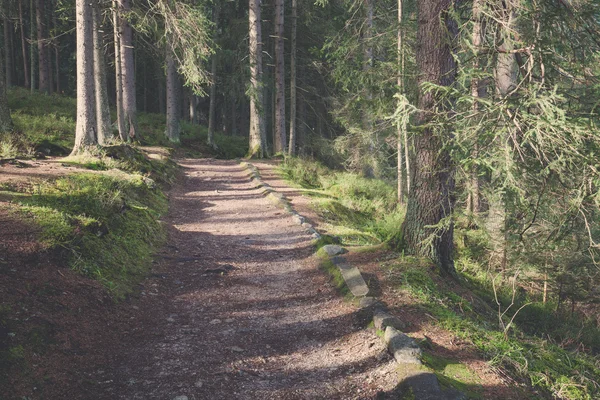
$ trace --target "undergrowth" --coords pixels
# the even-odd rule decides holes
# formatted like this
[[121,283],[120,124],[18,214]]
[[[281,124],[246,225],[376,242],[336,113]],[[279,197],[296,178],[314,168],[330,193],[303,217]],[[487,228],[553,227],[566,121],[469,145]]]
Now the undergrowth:
[[398,205],[395,186],[381,180],[365,178],[353,173],[332,170],[316,162],[295,158],[287,158],[280,168],[281,174],[290,181],[306,189],[304,193],[314,198],[313,206],[317,212],[327,224],[325,227],[330,234],[340,237],[343,243],[349,245],[369,245],[381,243],[389,239],[399,228],[404,218],[405,210]]
[[[508,333],[500,328],[498,322],[497,305],[489,300],[495,296],[485,286],[475,286],[471,288],[479,294],[487,294],[482,297],[473,297],[472,291],[467,291],[468,295],[457,294],[457,288],[431,272],[431,268],[424,263],[409,257],[405,257],[385,265],[394,281],[422,306],[433,317],[439,326],[453,333],[458,337],[471,343],[482,353],[491,364],[527,381],[534,387],[548,393],[553,397],[567,399],[591,399],[600,397],[600,369],[597,358],[576,349],[570,349],[560,346],[552,337],[553,330],[549,329],[544,336],[530,332],[517,322]],[[528,315],[536,312],[531,308]],[[470,280],[464,285],[471,286]],[[523,320],[528,320],[524,313]]]
[[105,174],[91,173],[73,174],[50,181],[41,182],[26,188],[27,195],[15,196],[14,201],[20,213],[42,227],[41,239],[48,248],[60,251],[74,270],[100,281],[107,287],[115,298],[121,298],[130,291],[148,269],[152,255],[165,239],[165,232],[158,219],[167,211],[167,201],[160,189],[150,181],[142,176],[114,170]]

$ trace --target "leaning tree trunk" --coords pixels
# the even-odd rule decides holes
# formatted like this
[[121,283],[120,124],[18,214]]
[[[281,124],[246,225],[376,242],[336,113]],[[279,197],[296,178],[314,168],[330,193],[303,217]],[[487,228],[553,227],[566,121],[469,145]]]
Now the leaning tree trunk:
[[[216,110],[216,105],[217,97],[216,99],[217,77],[217,68],[218,58],[216,53],[212,55],[211,66],[211,79],[210,96],[209,115],[208,136],[207,141],[209,146],[213,147],[215,146],[214,139],[215,128]],[[220,8],[219,4],[215,3],[213,16],[215,27],[215,32],[218,32],[219,22],[219,14]]]
[[94,51],[93,38],[93,18],[92,7],[89,0],[76,0],[76,25],[77,47],[77,114],[75,143],[72,154],[76,154],[84,151],[93,146],[98,144],[96,132],[96,125],[94,85],[94,68],[93,55]]
[[102,35],[102,11],[100,7],[100,0],[95,0],[93,4],[93,32],[94,56],[93,60],[94,66],[95,103],[96,108],[97,130],[98,143],[105,146],[110,140],[112,136],[112,131],[109,106],[108,101],[107,80],[103,40]]
[[114,41],[115,63],[116,102],[117,125],[120,138],[123,142],[127,140],[127,134],[123,106],[122,68],[121,63],[120,36],[120,26],[121,26],[119,14],[119,10],[117,0],[113,0],[113,31]]
[[133,30],[131,25],[128,20],[128,15],[131,11],[131,0],[118,0],[119,5],[120,41],[119,45],[120,49],[121,77],[122,91],[123,117],[126,135],[129,140],[138,139],[137,118],[136,91],[135,80],[134,74],[135,68],[133,40]]
[[37,0],[36,3],[37,42],[38,54],[39,82],[39,91],[46,93],[51,93],[49,67],[47,39],[45,34],[47,31],[44,24],[45,18],[45,0]]
[[285,97],[285,74],[284,51],[284,0],[276,0],[275,4],[275,83],[276,83],[275,104],[275,153],[284,153],[286,144]]
[[438,267],[451,275],[456,275],[453,259],[453,229],[452,214],[455,202],[454,195],[454,167],[445,143],[452,135],[449,125],[440,127],[432,123],[436,112],[448,113],[451,106],[448,101],[440,99],[433,91],[423,92],[424,83],[431,83],[443,86],[451,86],[455,80],[455,63],[452,52],[451,44],[457,32],[457,25],[451,18],[452,0],[418,1],[417,67],[420,74],[418,81],[420,90],[418,101],[419,112],[417,122],[421,129],[420,133],[415,139],[416,156],[412,166],[412,185],[409,193],[406,217],[402,227],[402,243],[408,251],[415,254],[432,258]]
[[290,119],[289,138],[288,153],[291,155],[295,155],[296,151],[297,127],[297,97],[296,90],[297,68],[296,64],[297,42],[297,0],[292,0],[291,31],[291,43],[290,66]]
[[171,44],[172,40],[168,37],[166,49],[166,92],[167,96],[166,105],[166,135],[169,140],[174,143],[179,143],[180,139],[180,116],[179,107],[180,99],[178,95],[179,94],[177,70],[176,63],[174,57],[174,50]]
[[27,52],[26,38],[24,22],[23,15],[23,8],[22,4],[23,0],[19,0],[19,17],[20,33],[22,53],[23,64],[24,78],[24,85],[26,88],[30,87],[30,83],[29,68]]
[[261,0],[249,0],[249,56],[251,77],[250,78],[251,87],[250,100],[250,122],[249,145],[249,157],[265,157],[266,133],[264,117],[264,99],[262,69],[262,48],[261,25]]

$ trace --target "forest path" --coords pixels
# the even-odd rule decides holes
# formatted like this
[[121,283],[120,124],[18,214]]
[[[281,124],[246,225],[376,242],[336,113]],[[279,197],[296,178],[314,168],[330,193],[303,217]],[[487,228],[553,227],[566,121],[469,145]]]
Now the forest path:
[[186,175],[170,194],[171,211],[165,220],[170,230],[169,243],[157,258],[152,277],[144,282],[140,297],[131,301],[130,306],[136,310],[123,330],[119,346],[111,350],[111,367],[96,371],[95,395],[99,398],[124,399],[173,399],[177,398],[202,399],[374,399],[378,392],[391,390],[396,382],[394,365],[381,342],[360,320],[354,307],[341,299],[316,266],[309,235],[291,220],[288,214],[273,205],[251,184],[246,171],[234,161],[179,159]]

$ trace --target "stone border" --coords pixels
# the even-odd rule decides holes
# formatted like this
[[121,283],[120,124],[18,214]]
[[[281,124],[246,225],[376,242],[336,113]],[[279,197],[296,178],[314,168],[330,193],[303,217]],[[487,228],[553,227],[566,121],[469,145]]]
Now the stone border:
[[[389,313],[387,306],[384,302],[368,296],[369,290],[367,285],[358,268],[351,266],[342,255],[348,251],[341,246],[329,244],[321,248],[331,262],[338,267],[349,290],[359,301],[359,308],[367,313],[372,320],[376,330],[384,333],[382,339],[387,347],[388,352],[394,357],[400,371],[402,378],[399,386],[407,393],[412,394],[413,398],[420,400],[449,399],[455,400],[466,398],[461,393],[447,392],[443,391],[435,374],[429,371],[421,362],[422,350],[413,339],[401,331],[407,326],[398,318]],[[245,160],[239,163],[249,171],[251,179],[261,191],[264,196],[277,206],[287,211],[291,216],[294,223],[303,227],[317,241],[321,236],[310,223],[305,222],[305,218],[295,211],[286,197],[282,194],[277,192],[268,184],[263,181],[258,168]]]
[[239,163],[249,171],[252,182],[259,188],[262,188],[261,193],[275,205],[285,210],[291,217],[293,222],[298,225],[302,226],[305,230],[313,239],[317,240],[321,238],[321,234],[316,231],[312,224],[305,222],[305,218],[296,211],[294,210],[289,201],[284,195],[274,190],[270,185],[263,181],[258,168],[249,162],[243,161]]

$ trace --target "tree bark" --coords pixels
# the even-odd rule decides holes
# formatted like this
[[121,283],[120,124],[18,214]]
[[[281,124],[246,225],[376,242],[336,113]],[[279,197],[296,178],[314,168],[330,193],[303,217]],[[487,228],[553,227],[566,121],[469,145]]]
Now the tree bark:
[[291,20],[291,43],[290,66],[290,118],[289,139],[288,152],[291,156],[296,154],[297,126],[297,96],[296,92],[297,68],[296,62],[297,44],[297,0],[292,0]]
[[275,89],[275,153],[284,153],[286,145],[285,95],[285,73],[284,50],[284,0],[275,0],[275,80],[276,85]]
[[104,45],[102,35],[102,12],[99,0],[95,0],[93,4],[93,33],[94,55],[93,62],[95,93],[96,118],[97,120],[96,129],[99,145],[107,145],[112,137],[110,113],[108,101],[107,80],[107,75],[105,62]]
[[179,106],[180,102],[178,86],[179,85],[177,73],[177,69],[174,57],[174,50],[171,45],[172,40],[167,40],[166,53],[166,90],[167,94],[166,107],[166,135],[169,140],[174,143],[180,143],[180,133]]
[[249,157],[265,157],[266,135],[264,116],[264,101],[262,69],[262,46],[261,23],[261,0],[249,0],[249,56],[251,77],[250,110]]
[[[59,38],[58,36],[53,39],[53,44],[55,63],[55,88],[57,93],[61,93],[60,74],[60,65],[59,42]],[[52,15],[53,26],[55,31],[58,32],[58,25],[56,16],[56,12],[53,12]]]
[[47,30],[45,28],[45,0],[36,0],[37,5],[36,10],[37,36],[38,59],[39,81],[39,90],[47,94],[51,92],[50,79],[48,52],[47,39],[46,34]]
[[[5,85],[5,80],[0,78],[0,133],[11,132],[14,128],[12,119],[10,114],[10,110],[8,106],[8,102]],[[4,63],[2,59],[0,59],[0,77],[4,75],[3,67]],[[0,51],[0,58],[2,57],[2,53]]]
[[134,72],[135,70],[135,65],[133,41],[133,30],[131,25],[128,21],[127,17],[131,10],[131,0],[118,0],[119,5],[120,41],[120,49],[121,77],[122,91],[123,117],[126,135],[129,140],[138,139],[137,118],[136,91]]
[[[397,40],[398,71],[397,82],[400,94],[404,96],[404,83],[403,78],[404,74],[403,41],[403,24],[402,26],[403,13],[402,0],[397,0],[398,23]],[[398,121],[397,128],[397,187],[398,201],[400,204],[404,204],[404,184],[402,154],[402,148],[403,134],[405,134],[406,126],[404,122],[404,117],[402,121]],[[403,101],[400,107],[404,107]]]
[[430,257],[441,270],[453,276],[456,275],[453,258],[453,227],[452,214],[455,202],[454,195],[454,167],[444,141],[452,137],[449,126],[435,127],[430,124],[435,117],[435,112],[448,112],[451,107],[447,100],[441,99],[432,92],[423,92],[423,85],[428,82],[448,87],[454,83],[456,66],[452,53],[451,43],[457,34],[457,26],[449,14],[453,0],[424,0],[418,2],[417,67],[420,72],[418,79],[420,90],[418,100],[419,111],[417,121],[422,131],[415,139],[416,156],[412,166],[412,183],[408,198],[407,213],[402,228],[401,244],[410,252],[418,255]]
[[12,24],[10,20],[9,15],[10,5],[8,1],[4,0],[4,5],[3,9],[4,17],[3,21],[4,33],[4,40],[5,62],[5,76],[6,88],[10,88],[13,84],[13,54],[12,31]]
[[[209,116],[208,137],[207,141],[209,146],[215,147],[214,140],[215,125],[216,113],[216,105],[217,97],[216,99],[217,77],[217,68],[218,58],[216,53],[212,55],[211,66],[211,80],[210,95]],[[213,18],[215,26],[215,31],[218,32],[219,16],[220,6],[216,2],[214,6]]]
[[115,65],[116,99],[116,108],[118,132],[121,140],[126,142],[127,138],[127,133],[123,108],[123,95],[122,72],[120,42],[120,26],[121,26],[119,14],[119,9],[117,0],[113,0],[113,28],[115,55]]
[[30,55],[30,88],[32,93],[37,87],[36,80],[36,55],[35,48],[36,50],[35,42],[36,30],[35,19],[35,15],[34,0],[30,0]]
[[24,24],[23,13],[23,8],[22,4],[23,0],[19,0],[19,18],[20,32],[22,52],[23,63],[24,79],[24,85],[26,88],[30,87],[29,64],[27,53],[26,37]]
[[94,51],[93,38],[93,22],[92,7],[89,0],[76,0],[76,25],[77,47],[77,114],[75,143],[72,154],[80,153],[97,144],[95,105],[94,89],[94,68],[93,55]]

